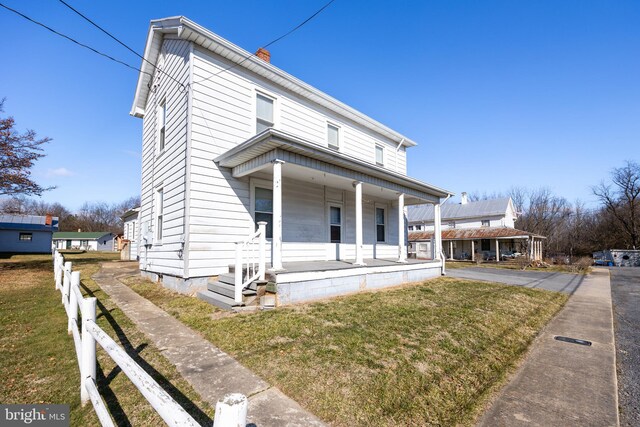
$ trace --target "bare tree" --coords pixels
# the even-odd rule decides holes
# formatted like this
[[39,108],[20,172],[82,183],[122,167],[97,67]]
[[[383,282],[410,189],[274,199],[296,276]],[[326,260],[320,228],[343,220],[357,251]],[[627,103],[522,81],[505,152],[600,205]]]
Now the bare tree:
[[626,245],[636,249],[640,241],[640,164],[632,161],[627,161],[625,166],[613,169],[611,173],[611,183],[607,184],[604,180],[597,186],[592,187],[593,194],[598,198],[608,212],[613,216],[625,235]]

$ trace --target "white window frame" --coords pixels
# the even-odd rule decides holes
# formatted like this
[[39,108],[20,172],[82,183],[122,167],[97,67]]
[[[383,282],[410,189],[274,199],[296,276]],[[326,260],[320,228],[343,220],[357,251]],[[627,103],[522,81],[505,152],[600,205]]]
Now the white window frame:
[[258,134],[258,128],[257,105],[257,99],[259,95],[272,100],[273,102],[273,112],[272,117],[273,123],[271,127],[275,129],[278,128],[279,120],[279,104],[278,97],[274,94],[268,92],[262,89],[257,89],[256,87],[254,94],[253,101],[254,123],[253,123],[255,134]]
[[[255,200],[256,202],[255,191],[256,187],[260,188],[269,189],[273,191],[273,182],[269,180],[266,180],[254,178],[250,178],[250,212],[252,223],[248,231],[250,235],[257,230],[257,225],[255,219]],[[267,240],[271,241],[271,238],[267,238]]]
[[[339,151],[341,150],[342,142],[342,130],[340,126],[330,121],[326,121],[326,137],[327,147],[334,150]],[[336,129],[337,131],[337,145],[331,145],[329,141],[329,128],[332,127]]]
[[447,224],[449,229],[456,229],[456,221],[448,221],[448,223]]
[[[374,163],[378,166],[384,167],[385,163],[385,147],[381,144],[376,143],[375,145],[374,152]],[[381,149],[382,153],[382,162],[378,162],[378,158],[377,157],[378,149]]]
[[154,230],[154,244],[162,244],[163,235],[164,203],[164,198],[165,198],[163,186],[159,186],[155,189],[154,200],[154,215],[153,217],[155,229]]
[[[388,231],[389,227],[388,218],[388,206],[385,204],[374,203],[374,234],[376,243],[384,243],[388,242]],[[377,225],[378,227],[377,218],[377,209],[384,209],[384,228],[385,226],[384,233],[384,241],[378,241],[377,236]]]
[[166,130],[167,126],[166,124],[167,114],[167,105],[166,98],[162,98],[162,99],[158,105],[157,116],[157,122],[158,126],[157,135],[157,140],[156,151],[158,156],[162,155],[166,148],[166,138],[167,134]]
[[[327,242],[334,244],[340,244],[345,242],[345,214],[344,203],[334,202],[327,202],[326,207],[326,222],[327,238]],[[331,242],[331,216],[330,212],[332,207],[336,207],[340,209],[340,242]]]
[[490,227],[490,225],[491,221],[487,219],[482,219],[481,222],[481,226],[484,227]]
[[[33,240],[33,233],[29,232],[19,232],[19,242],[25,242],[25,243],[34,241]],[[21,237],[26,236],[30,237],[28,239],[24,239]]]

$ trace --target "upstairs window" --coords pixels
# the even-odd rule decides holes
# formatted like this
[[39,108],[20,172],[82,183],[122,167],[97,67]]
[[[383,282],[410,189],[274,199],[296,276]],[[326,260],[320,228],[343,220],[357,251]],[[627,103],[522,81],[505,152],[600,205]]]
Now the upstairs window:
[[490,225],[490,220],[482,220],[481,223],[482,227],[489,227]]
[[256,96],[256,133],[260,133],[265,130],[274,126],[274,99],[258,93]]
[[266,229],[266,238],[272,238],[273,232],[273,192],[271,189],[255,187],[255,199],[254,212],[256,227],[258,222],[263,221],[267,222]]
[[448,223],[448,227],[451,229],[455,229],[456,228],[456,224],[455,221],[451,221]]
[[159,106],[158,113],[158,124],[159,130],[158,149],[158,153],[162,153],[165,147],[166,127],[166,100],[163,100]]
[[327,140],[329,148],[336,150],[339,150],[339,127],[336,126],[332,124],[328,123],[327,126]]
[[385,210],[382,208],[376,208],[376,242],[385,242],[386,238],[385,239],[386,234],[385,229]]
[[380,166],[384,166],[384,147],[380,145],[376,145],[375,148],[375,157],[376,165]]

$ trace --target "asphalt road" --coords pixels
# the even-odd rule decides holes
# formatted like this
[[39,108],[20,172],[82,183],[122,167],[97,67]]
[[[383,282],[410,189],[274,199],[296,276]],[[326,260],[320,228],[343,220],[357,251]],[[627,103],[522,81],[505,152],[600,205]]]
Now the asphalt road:
[[512,270],[496,268],[474,267],[454,269],[447,270],[447,276],[467,279],[488,281],[532,288],[537,288],[573,294],[580,285],[584,279],[583,275],[565,273],[549,272]]
[[616,349],[620,422],[620,426],[640,426],[640,365],[640,268],[614,268],[610,268],[611,276],[611,287],[614,317],[614,326]]

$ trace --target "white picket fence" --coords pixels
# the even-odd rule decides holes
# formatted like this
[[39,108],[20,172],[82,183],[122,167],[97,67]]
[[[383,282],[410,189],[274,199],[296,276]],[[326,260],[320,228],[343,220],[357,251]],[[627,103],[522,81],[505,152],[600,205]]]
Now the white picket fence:
[[[61,291],[63,304],[68,317],[68,333],[73,336],[81,377],[81,401],[83,406],[90,400],[103,427],[115,425],[98,390],[96,382],[96,343],[100,345],[132,382],[166,423],[170,426],[199,426],[200,424],[190,415],[146,372],[96,323],[96,309],[97,299],[93,297],[84,297],[80,289],[80,271],[72,271],[72,262],[64,262],[64,257],[56,250],[53,256],[55,287]],[[216,406],[214,427],[246,426],[247,400],[245,396],[231,393],[220,400]],[[81,321],[79,326],[78,309],[80,309]]]

